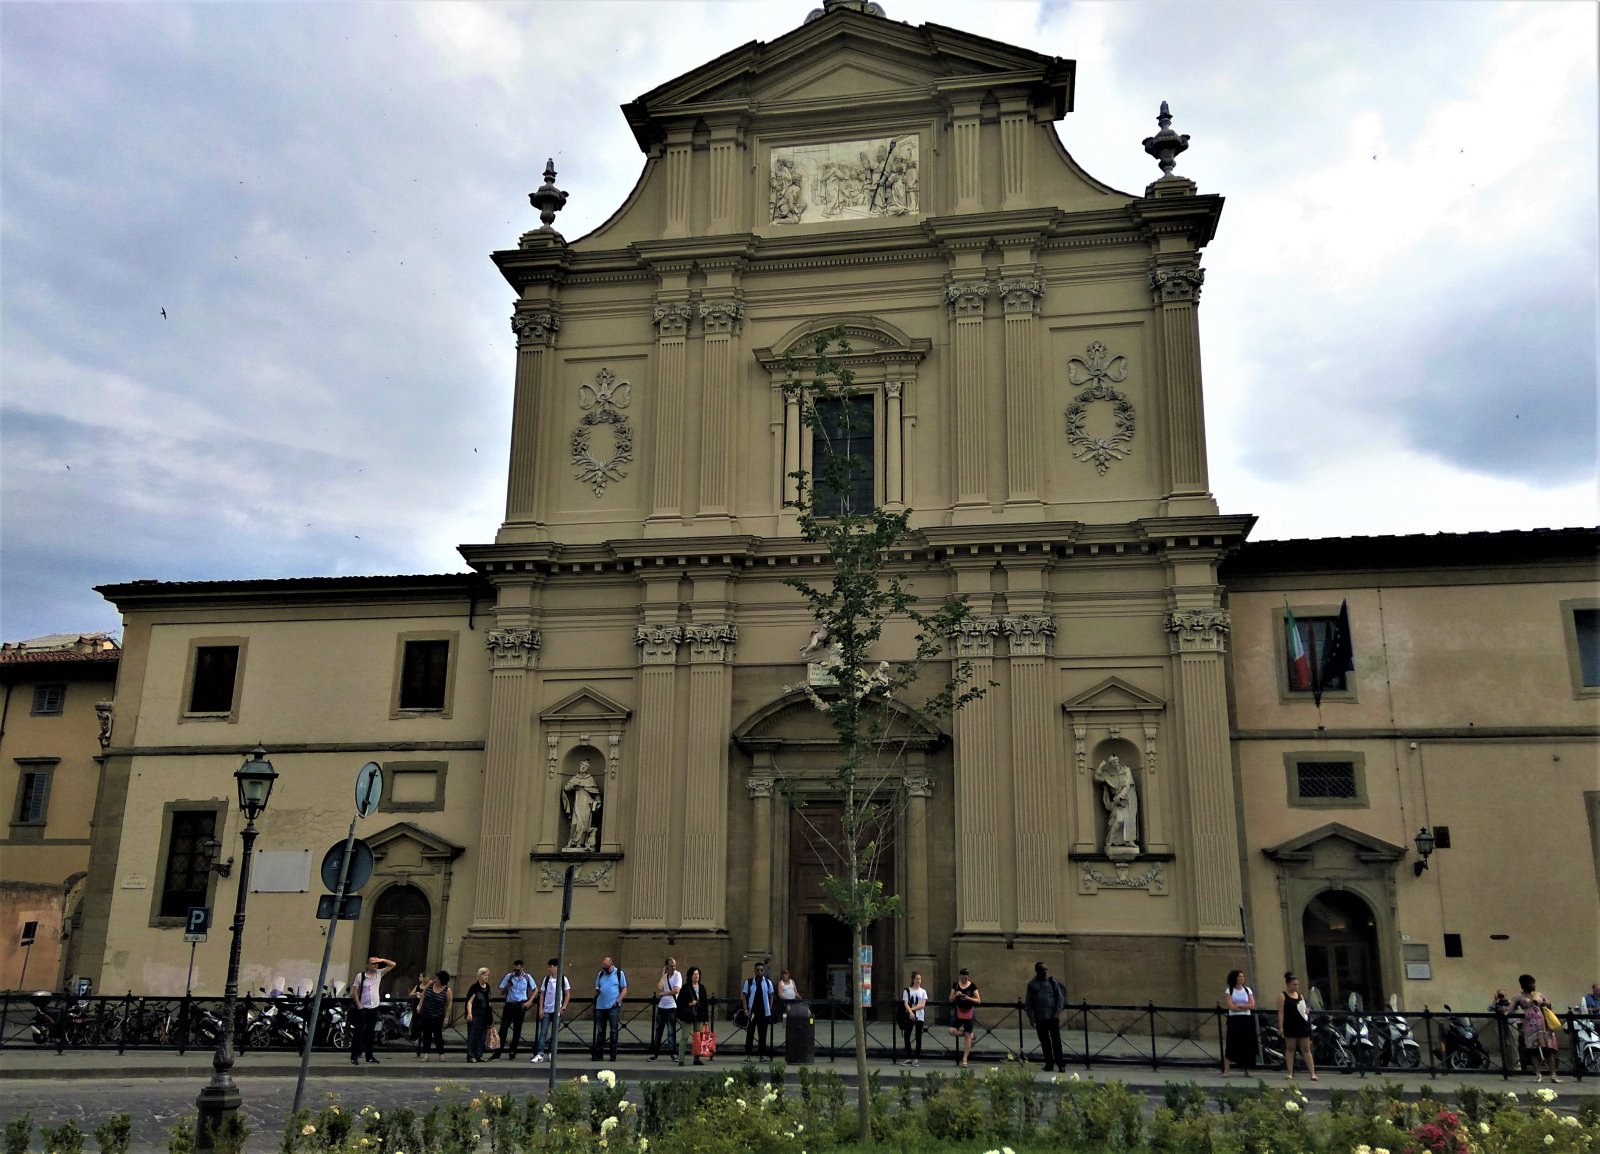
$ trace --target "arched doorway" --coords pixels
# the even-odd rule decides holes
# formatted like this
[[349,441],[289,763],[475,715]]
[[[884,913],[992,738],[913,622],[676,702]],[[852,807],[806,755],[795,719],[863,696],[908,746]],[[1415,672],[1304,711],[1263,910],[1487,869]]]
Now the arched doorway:
[[1319,991],[1327,1008],[1345,1009],[1350,994],[1358,993],[1367,1007],[1381,1006],[1384,995],[1379,958],[1376,917],[1365,901],[1350,891],[1331,890],[1318,893],[1308,901],[1301,918],[1306,961],[1305,987]]
[[377,899],[372,912],[369,951],[371,955],[393,959],[397,968],[386,976],[384,994],[389,995],[408,990],[418,974],[428,969],[431,919],[430,902],[421,889],[408,883],[387,888]]

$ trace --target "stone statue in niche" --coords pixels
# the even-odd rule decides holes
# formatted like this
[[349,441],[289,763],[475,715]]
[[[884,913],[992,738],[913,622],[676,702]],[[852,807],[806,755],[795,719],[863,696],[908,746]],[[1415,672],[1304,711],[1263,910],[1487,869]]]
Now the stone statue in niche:
[[590,772],[590,761],[586,758],[580,762],[578,772],[568,779],[563,788],[562,805],[563,811],[570,821],[569,839],[562,852],[567,853],[593,852],[597,848],[599,831],[596,819],[602,805],[601,787]]
[[1140,851],[1138,836],[1138,797],[1132,769],[1122,764],[1117,756],[1111,755],[1094,770],[1094,780],[1102,786],[1101,795],[1102,803],[1107,813],[1105,852],[1109,858],[1135,858]]

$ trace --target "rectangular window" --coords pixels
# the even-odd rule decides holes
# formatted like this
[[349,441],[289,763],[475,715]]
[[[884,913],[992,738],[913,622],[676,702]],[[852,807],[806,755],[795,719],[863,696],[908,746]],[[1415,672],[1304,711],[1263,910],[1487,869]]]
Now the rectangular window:
[[1443,939],[1445,958],[1460,958],[1464,956],[1461,935],[1456,933],[1444,933]]
[[199,645],[194,650],[193,673],[190,691],[188,712],[196,714],[229,714],[233,709],[240,652],[239,645]]
[[875,425],[874,398],[870,395],[854,395],[849,397],[820,399],[816,403],[817,424],[812,431],[812,479],[815,513],[824,516],[868,513],[875,507]]
[[190,907],[206,905],[209,892],[211,857],[207,843],[216,837],[219,815],[216,809],[175,809],[170,811],[170,820],[157,915],[162,918],[185,918]]
[[66,688],[65,684],[39,684],[34,689],[32,715],[60,715],[63,711]]
[[406,640],[403,653],[399,705],[400,710],[442,711],[445,706],[448,681],[449,659],[451,643],[448,639]]
[[21,774],[16,812],[14,820],[17,825],[45,825],[52,772],[49,768],[25,768]]
[[1317,751],[1284,754],[1287,782],[1288,805],[1299,808],[1362,808],[1368,805],[1365,785],[1363,753],[1345,750],[1317,750]]
[[1573,616],[1581,684],[1586,689],[1600,688],[1600,609],[1580,608],[1573,611]]
[[1336,635],[1338,616],[1312,616],[1302,617],[1297,614],[1295,623],[1299,638],[1297,647],[1295,638],[1287,634],[1288,623],[1285,617],[1286,641],[1286,680],[1291,691],[1311,693],[1313,689],[1313,679],[1320,670],[1323,692],[1339,692],[1347,689],[1345,670],[1328,667],[1326,658]]

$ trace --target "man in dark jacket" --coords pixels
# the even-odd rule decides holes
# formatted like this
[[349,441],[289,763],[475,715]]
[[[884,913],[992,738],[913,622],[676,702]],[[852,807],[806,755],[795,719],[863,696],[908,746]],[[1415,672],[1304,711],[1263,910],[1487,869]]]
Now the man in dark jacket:
[[1060,1028],[1060,1016],[1066,1006],[1066,990],[1060,982],[1049,976],[1046,965],[1041,962],[1035,964],[1035,977],[1027,986],[1024,1002],[1026,1013],[1037,1034],[1042,1051],[1045,1071],[1057,1070],[1066,1071]]

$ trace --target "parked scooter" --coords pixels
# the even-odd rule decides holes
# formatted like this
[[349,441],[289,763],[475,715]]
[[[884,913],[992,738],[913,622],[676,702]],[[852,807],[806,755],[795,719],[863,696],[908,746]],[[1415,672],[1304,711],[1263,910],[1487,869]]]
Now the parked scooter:
[[1480,1038],[1478,1029],[1467,1015],[1454,1012],[1449,1005],[1445,1004],[1438,1046],[1445,1063],[1450,1069],[1462,1071],[1488,1068],[1493,1061]]
[[[1358,992],[1348,994],[1345,1013],[1335,1021],[1328,1014],[1329,1025],[1350,1056],[1351,1065],[1370,1070],[1377,1064],[1378,1050],[1372,1028],[1372,1019],[1365,1013],[1364,1000]],[[1316,1027],[1314,1023],[1313,1030],[1313,1054],[1321,1060],[1339,1064],[1336,1050],[1329,1049],[1330,1057],[1324,1058],[1318,1054]]]
[[1389,1012],[1374,1015],[1371,1020],[1372,1037],[1376,1048],[1377,1061],[1380,1066],[1407,1069],[1418,1069],[1421,1064],[1421,1047],[1414,1037],[1410,1023],[1397,1009],[1397,997],[1391,995]]
[[1573,1060],[1576,1065],[1580,1065],[1585,1072],[1592,1075],[1600,1075],[1600,1030],[1595,1017],[1582,1017],[1580,1008],[1574,1007],[1570,1010],[1573,1041]]

